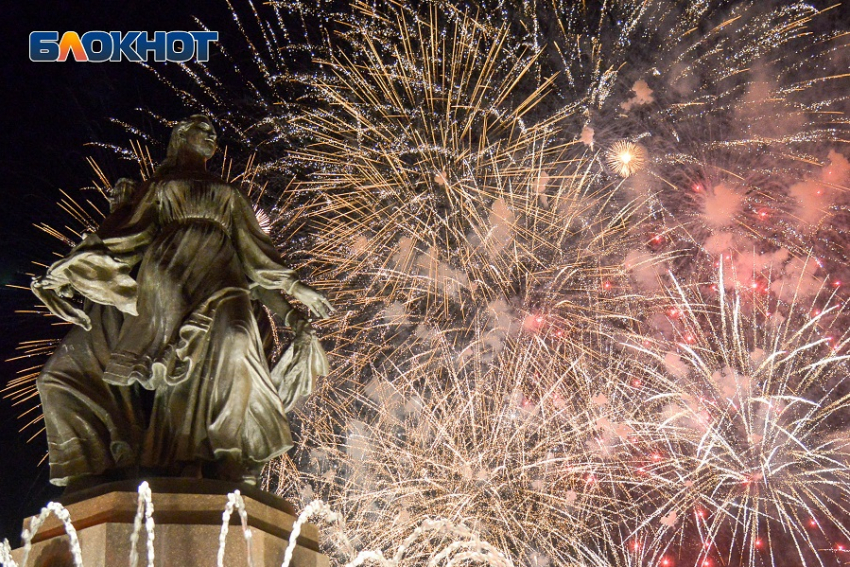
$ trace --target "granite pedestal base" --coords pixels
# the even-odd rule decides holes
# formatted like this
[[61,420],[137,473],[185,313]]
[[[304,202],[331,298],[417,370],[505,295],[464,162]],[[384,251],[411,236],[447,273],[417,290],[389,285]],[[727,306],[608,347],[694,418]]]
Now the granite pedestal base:
[[[253,487],[209,480],[179,479],[149,479],[154,507],[155,535],[154,543],[156,567],[216,567],[223,510],[227,503],[226,495],[238,488],[244,500],[252,533],[251,550],[254,567],[281,567],[296,513],[286,501]],[[79,537],[84,567],[115,567],[129,564],[131,535],[138,502],[137,488],[140,480],[106,484],[74,494],[71,498],[60,500],[69,512]],[[37,532],[26,566],[21,565],[23,548],[14,550],[12,555],[21,567],[73,567],[68,538],[60,521],[52,515]],[[291,567],[329,567],[328,558],[319,552],[318,529],[310,523],[302,526]],[[225,567],[248,567],[247,547],[238,513],[234,509],[227,538],[224,562]],[[146,534],[143,527],[138,543],[139,565],[146,566]],[[24,521],[25,528],[29,526],[31,518]]]

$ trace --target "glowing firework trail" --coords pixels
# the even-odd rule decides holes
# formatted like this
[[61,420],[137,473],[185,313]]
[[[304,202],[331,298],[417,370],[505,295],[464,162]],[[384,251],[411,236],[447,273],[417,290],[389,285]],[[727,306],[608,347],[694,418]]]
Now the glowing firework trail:
[[[625,299],[621,290],[651,279],[587,260],[588,243],[605,242],[611,257],[627,257],[636,232],[648,232],[644,271],[665,260],[685,276],[704,278],[723,254],[734,255],[743,287],[787,302],[788,282],[800,280],[800,302],[812,295],[812,272],[798,262],[805,249],[791,232],[780,235],[793,254],[781,251],[765,230],[752,229],[777,174],[802,180],[811,175],[799,154],[782,153],[754,160],[751,148],[764,152],[791,141],[785,134],[748,137],[736,130],[717,131],[722,140],[706,139],[694,108],[711,124],[725,124],[738,110],[748,89],[722,84],[767,52],[782,53],[789,43],[802,41],[802,21],[815,13],[801,5],[764,16],[746,12],[678,50],[679,78],[713,67],[714,84],[665,93],[667,100],[633,75],[617,95],[617,74],[587,74],[588,96],[566,104],[551,120],[535,111],[548,100],[543,96],[509,129],[483,130],[473,146],[463,136],[479,108],[492,108],[465,97],[461,80],[432,86],[447,77],[483,76],[457,68],[493,51],[470,43],[428,52],[429,22],[439,21],[441,41],[494,37],[499,48],[512,43],[494,19],[464,32],[469,13],[449,17],[432,4],[429,14],[415,14],[391,5],[383,15],[363,7],[343,36],[348,56],[325,60],[332,75],[314,83],[323,110],[296,119],[318,144],[295,154],[318,173],[308,185],[318,193],[316,216],[335,240],[317,243],[314,275],[353,284],[347,304],[357,306],[336,332],[340,372],[305,411],[305,434],[311,440],[301,457],[316,470],[312,489],[348,508],[351,528],[363,539],[379,520],[389,542],[404,532],[405,520],[430,512],[469,520],[491,540],[531,562],[621,564],[642,561],[700,564],[718,558],[754,565],[762,561],[761,550],[799,544],[799,557],[809,562],[818,544],[810,532],[779,538],[789,522],[774,512],[811,508],[813,500],[776,491],[755,508],[680,470],[667,479],[655,471],[669,460],[658,447],[679,447],[677,466],[704,460],[697,442],[673,438],[658,400],[691,394],[647,369],[618,362],[613,373],[598,367],[585,373],[596,380],[584,388],[567,380],[552,391],[578,405],[563,404],[564,413],[541,413],[537,430],[488,428],[487,423],[507,424],[512,396],[530,396],[506,375],[554,384],[565,374],[556,355],[518,337],[567,341],[572,355],[608,361],[622,356],[607,340],[576,332],[574,322],[606,317],[614,325],[602,334],[613,338],[635,318],[657,337],[669,333],[642,298]],[[588,145],[603,148],[633,194],[647,196],[646,216],[622,212],[620,229],[605,233],[593,219],[632,202],[608,188],[596,155],[551,126],[580,120],[579,108],[590,109]],[[529,68],[510,85],[534,77],[530,93],[547,84],[539,51],[514,56],[535,58],[526,66],[512,64],[511,51],[499,52],[499,63],[483,66],[498,76]],[[504,481],[481,472],[480,491],[493,490],[495,500],[483,505],[474,486],[476,457],[462,440],[521,474]],[[726,224],[776,253],[758,260],[723,246]],[[681,486],[693,484],[710,511],[705,524],[689,521],[699,510],[670,509],[669,501],[682,502]],[[695,199],[697,215],[681,208],[679,179],[694,179],[699,171],[711,197]],[[789,91],[780,104],[745,103],[750,120],[766,120],[803,99]],[[832,139],[817,113],[792,134],[798,142]],[[504,360],[523,355],[552,362],[546,372],[506,370]],[[579,228],[558,242],[559,253],[534,244],[558,225]],[[373,399],[377,388],[389,388],[415,409],[389,409]],[[763,536],[748,536],[755,518],[774,527]],[[543,462],[566,475],[547,485]],[[753,48],[723,66],[724,56],[745,44]],[[776,33],[765,24],[786,17],[789,26]],[[576,502],[591,502],[573,516],[563,510]],[[696,241],[707,258],[679,248]],[[737,25],[741,44],[720,33]],[[480,241],[490,244],[486,256],[469,249]],[[743,271],[748,260],[767,287]],[[808,426],[821,436],[825,425],[815,419]],[[518,194],[516,188],[538,187],[538,195]],[[827,507],[834,518],[847,517],[843,508]],[[623,30],[635,29],[646,13],[640,13]],[[427,495],[426,503],[410,504],[411,495]],[[426,423],[448,434],[422,433]],[[479,84],[507,84],[487,75]],[[829,106],[839,99],[820,98],[815,105]],[[344,376],[352,392],[338,391]]]

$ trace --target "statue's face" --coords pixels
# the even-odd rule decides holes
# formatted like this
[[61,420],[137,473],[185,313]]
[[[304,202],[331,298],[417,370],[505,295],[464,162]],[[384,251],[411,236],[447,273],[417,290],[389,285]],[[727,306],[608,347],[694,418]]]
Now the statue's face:
[[213,156],[217,148],[217,135],[212,125],[205,121],[195,121],[184,131],[183,138],[183,148],[199,155],[206,159],[208,159]]

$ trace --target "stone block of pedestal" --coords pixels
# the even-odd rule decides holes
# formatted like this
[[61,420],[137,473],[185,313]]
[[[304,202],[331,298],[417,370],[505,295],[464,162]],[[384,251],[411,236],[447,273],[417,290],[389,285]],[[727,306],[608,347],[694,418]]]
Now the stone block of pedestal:
[[[208,480],[170,479],[150,479],[149,483],[153,494],[155,530],[154,546],[156,567],[216,567],[223,511],[227,503],[227,494],[239,488],[244,501],[252,534],[250,545],[254,567],[280,567],[296,517],[294,509],[286,501],[253,487]],[[138,499],[136,481],[108,484],[75,494],[62,502],[70,513],[72,522],[78,532],[84,567],[115,567],[129,564],[131,537]],[[20,565],[23,549],[13,550],[13,556],[21,567],[73,567],[67,536],[61,522],[52,515],[37,532],[26,566]],[[318,529],[309,523],[302,526],[291,567],[329,567],[328,558],[320,553]],[[226,541],[224,563],[225,567],[248,567],[247,548],[238,512],[233,512]],[[146,535],[143,527],[138,546],[141,567],[145,565]],[[24,521],[24,527],[29,527],[30,518]]]

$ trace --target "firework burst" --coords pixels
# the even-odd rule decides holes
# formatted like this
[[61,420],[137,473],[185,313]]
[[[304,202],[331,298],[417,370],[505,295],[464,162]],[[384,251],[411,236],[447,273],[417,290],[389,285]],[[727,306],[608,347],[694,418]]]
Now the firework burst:
[[[635,374],[625,358],[607,367],[586,352],[573,350],[573,343],[526,336],[508,342],[494,364],[474,362],[477,372],[448,371],[448,376],[429,373],[434,361],[420,362],[425,368],[375,376],[365,388],[322,393],[331,402],[311,408],[309,434],[316,443],[303,464],[301,477],[282,476],[287,490],[304,498],[321,497],[345,514],[349,536],[367,549],[386,547],[387,541],[400,541],[425,518],[444,518],[466,525],[525,564],[607,564],[610,558],[624,557],[624,527],[642,505],[634,496],[636,477],[632,472],[633,423],[638,423],[639,404],[628,404],[637,391],[628,377]],[[441,348],[436,352],[447,369],[455,367],[453,348]],[[611,377],[609,384],[599,385],[599,372]]]
[[835,552],[849,540],[846,525],[850,465],[846,432],[850,397],[845,379],[848,369],[846,350],[850,335],[824,336],[821,319],[838,316],[844,307],[827,284],[820,289],[825,309],[816,308],[818,301],[802,299],[783,308],[761,296],[727,295],[719,285],[712,297],[679,288],[671,297],[671,340],[635,342],[637,350],[651,357],[645,365],[647,387],[645,423],[636,426],[639,437],[654,445],[654,462],[642,471],[653,478],[652,483],[669,491],[664,504],[644,523],[655,535],[658,554],[677,558],[676,563],[742,565],[826,564],[836,560]]
[[639,144],[632,143],[627,141],[620,141],[613,144],[606,154],[606,160],[609,167],[618,175],[624,178],[630,177],[641,170],[646,165],[647,157],[646,150]]
[[[348,307],[334,333],[339,375],[366,383],[373,368],[403,370],[418,353],[427,354],[443,344],[453,349],[459,361],[495,358],[508,336],[554,325],[569,333],[600,315],[604,300],[589,303],[588,288],[600,289],[605,279],[620,273],[618,260],[630,238],[635,205],[625,200],[594,166],[594,161],[556,142],[550,123],[523,118],[545,100],[543,87],[522,91],[535,57],[519,49],[505,50],[510,30],[483,26],[466,14],[433,5],[424,15],[392,4],[383,12],[358,4],[360,26],[349,30],[334,52],[347,55],[325,62],[333,76],[316,85],[314,96],[325,102],[317,111],[304,113],[297,122],[316,142],[298,153],[304,168],[317,172],[298,187],[315,193],[315,239],[310,244],[309,272],[336,288],[337,302]],[[444,357],[425,356],[437,362],[432,371],[439,373]]]

